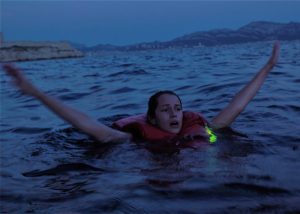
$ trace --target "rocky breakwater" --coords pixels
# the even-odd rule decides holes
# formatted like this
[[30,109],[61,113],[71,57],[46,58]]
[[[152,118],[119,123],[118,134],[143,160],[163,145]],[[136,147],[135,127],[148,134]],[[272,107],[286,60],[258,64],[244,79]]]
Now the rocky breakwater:
[[82,57],[83,55],[81,52],[72,47],[69,43],[65,42],[6,42],[1,44],[0,51],[0,62],[7,62],[37,60],[52,59],[63,58]]

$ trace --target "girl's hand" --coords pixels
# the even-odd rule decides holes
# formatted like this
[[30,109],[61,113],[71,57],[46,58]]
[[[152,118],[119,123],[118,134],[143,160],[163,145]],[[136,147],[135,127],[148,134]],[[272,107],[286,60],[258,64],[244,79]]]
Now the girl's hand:
[[3,64],[3,68],[9,76],[10,75],[13,79],[13,83],[24,93],[32,96],[36,96],[38,92],[38,89],[28,80],[27,79],[22,72],[22,71],[15,67],[9,64],[5,64],[4,66]]

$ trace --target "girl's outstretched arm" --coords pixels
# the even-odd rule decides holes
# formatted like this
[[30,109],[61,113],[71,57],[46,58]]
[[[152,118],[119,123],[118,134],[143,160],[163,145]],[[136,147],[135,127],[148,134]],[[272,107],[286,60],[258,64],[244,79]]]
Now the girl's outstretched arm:
[[261,86],[264,82],[269,72],[270,72],[277,62],[279,54],[280,45],[278,41],[273,44],[274,45],[271,57],[266,64],[262,67],[251,81],[239,91],[226,107],[215,117],[213,119],[211,123],[212,127],[217,129],[225,127],[230,125],[236,118],[246,107],[247,105],[257,93]]
[[111,128],[94,120],[83,113],[66,105],[60,101],[44,93],[37,88],[28,80],[27,80],[22,71],[11,65],[8,64],[3,66],[4,70],[11,76],[12,76],[15,84],[21,91],[38,99],[45,105],[55,113],[63,119],[82,131],[91,136],[102,142],[106,142],[119,141],[126,140],[131,138],[131,134],[119,131]]

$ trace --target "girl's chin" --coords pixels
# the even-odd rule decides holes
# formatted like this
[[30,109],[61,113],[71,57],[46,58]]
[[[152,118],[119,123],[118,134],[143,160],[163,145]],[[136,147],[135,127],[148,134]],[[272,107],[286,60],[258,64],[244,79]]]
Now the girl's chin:
[[180,132],[180,128],[169,128],[167,129],[166,130],[166,131],[174,134],[178,134]]

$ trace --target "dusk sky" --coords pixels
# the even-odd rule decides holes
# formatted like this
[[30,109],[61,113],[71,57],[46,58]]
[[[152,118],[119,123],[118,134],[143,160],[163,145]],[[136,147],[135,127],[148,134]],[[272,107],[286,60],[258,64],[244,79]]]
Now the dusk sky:
[[105,44],[123,45],[141,42],[162,41],[166,41],[192,32],[209,30],[219,28],[225,28],[236,29],[252,21],[264,20],[285,23],[292,21],[296,22],[300,22],[300,1],[248,1],[244,0],[236,1],[145,1],[77,1],[73,0],[63,1],[31,1],[23,0],[19,1],[1,0],[1,30],[4,34],[5,41],[26,40],[40,41],[51,40],[67,40],[88,45]]

